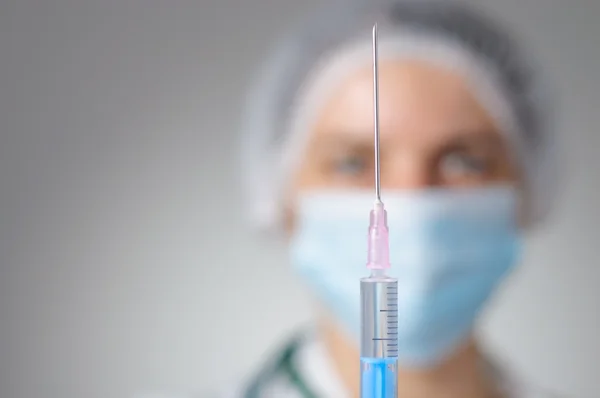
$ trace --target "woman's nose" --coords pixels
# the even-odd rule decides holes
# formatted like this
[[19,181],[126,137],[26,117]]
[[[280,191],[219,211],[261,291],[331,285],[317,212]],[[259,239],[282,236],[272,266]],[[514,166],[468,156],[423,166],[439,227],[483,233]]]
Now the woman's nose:
[[383,189],[410,190],[416,190],[431,187],[435,182],[431,172],[427,166],[427,162],[416,156],[404,155],[396,157],[393,161],[381,166],[381,184]]

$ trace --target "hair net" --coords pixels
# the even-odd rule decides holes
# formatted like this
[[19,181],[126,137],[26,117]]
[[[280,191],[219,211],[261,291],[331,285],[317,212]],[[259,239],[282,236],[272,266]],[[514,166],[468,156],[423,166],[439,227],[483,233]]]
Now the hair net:
[[370,30],[376,21],[380,32],[380,56],[397,56],[424,57],[433,62],[442,62],[461,71],[478,93],[478,97],[506,135],[523,173],[526,191],[528,222],[540,220],[548,211],[554,196],[552,190],[555,177],[555,146],[549,118],[551,113],[540,71],[506,31],[473,9],[450,1],[367,0],[341,3],[320,10],[283,40],[275,49],[250,90],[242,120],[242,169],[252,222],[262,228],[278,227],[282,219],[285,184],[290,178],[297,157],[303,154],[298,150],[308,135],[310,115],[317,111],[326,91],[350,64],[370,61]]

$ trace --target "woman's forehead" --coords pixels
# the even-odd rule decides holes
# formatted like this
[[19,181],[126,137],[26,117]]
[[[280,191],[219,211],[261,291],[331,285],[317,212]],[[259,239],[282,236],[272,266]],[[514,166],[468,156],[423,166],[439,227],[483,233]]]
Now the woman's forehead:
[[[439,136],[453,132],[488,131],[496,129],[490,116],[474,95],[467,80],[458,73],[437,65],[417,60],[381,60],[379,66],[379,93],[380,125],[382,140],[387,135],[397,135],[403,132],[414,134]],[[373,122],[373,83],[372,70],[368,64],[352,72],[333,90],[317,118],[315,134],[321,135],[336,134],[347,134],[359,139],[361,135],[372,136]]]

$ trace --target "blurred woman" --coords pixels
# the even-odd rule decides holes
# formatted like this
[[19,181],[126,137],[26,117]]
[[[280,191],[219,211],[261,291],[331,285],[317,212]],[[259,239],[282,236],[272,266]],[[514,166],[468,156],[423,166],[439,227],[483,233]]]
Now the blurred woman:
[[359,343],[360,325],[359,278],[365,275],[367,215],[373,204],[373,97],[370,30],[375,21],[379,27],[380,125],[381,137],[381,184],[389,218],[392,273],[399,280],[399,364],[398,387],[400,398],[521,398],[548,397],[519,381],[483,354],[474,333],[476,322],[495,290],[520,259],[522,234],[541,221],[551,207],[554,147],[540,73],[506,31],[476,11],[446,0],[441,2],[417,1],[363,1],[322,9],[283,42],[273,54],[249,96],[243,136],[244,169],[256,227],[289,236],[291,265],[316,298],[318,319],[314,329],[295,336],[256,376],[236,389],[233,397],[320,398],[359,397]]

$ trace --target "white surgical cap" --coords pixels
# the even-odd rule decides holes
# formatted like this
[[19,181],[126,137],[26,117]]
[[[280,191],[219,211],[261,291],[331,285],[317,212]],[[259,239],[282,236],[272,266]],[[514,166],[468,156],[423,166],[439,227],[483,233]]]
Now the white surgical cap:
[[536,222],[543,218],[552,204],[556,162],[554,138],[549,123],[550,112],[539,72],[507,33],[478,13],[452,2],[382,0],[348,3],[321,10],[309,23],[305,23],[275,51],[250,92],[242,123],[242,169],[252,224],[262,229],[272,229],[281,226],[286,185],[303,153],[308,134],[320,108],[333,87],[355,70],[371,62],[370,29],[375,21],[380,27],[380,59],[406,58],[427,60],[462,74],[470,84],[471,89],[505,135],[522,170],[527,191],[528,223]]

